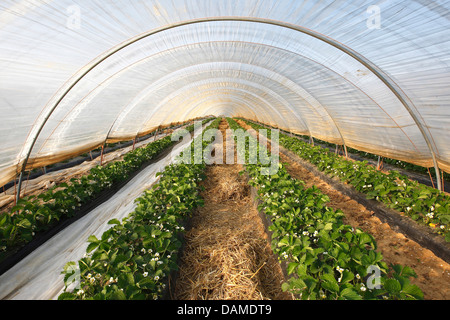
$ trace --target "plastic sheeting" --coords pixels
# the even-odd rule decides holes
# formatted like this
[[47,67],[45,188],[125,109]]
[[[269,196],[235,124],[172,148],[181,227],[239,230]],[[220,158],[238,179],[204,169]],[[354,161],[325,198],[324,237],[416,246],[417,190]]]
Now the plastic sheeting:
[[[192,0],[150,1],[57,0],[5,0],[0,3],[0,152],[0,185],[9,182],[21,169],[29,153],[28,168],[54,161],[61,155],[84,151],[108,140],[126,140],[161,125],[207,115],[240,116],[331,142],[429,167],[433,165],[433,154],[440,168],[450,173],[450,27],[450,5],[449,1],[401,0],[379,1],[356,1]],[[354,51],[384,73],[409,103],[407,108],[379,77],[358,60],[327,42],[276,23],[302,27]],[[159,29],[166,29],[131,43],[133,39]],[[88,72],[90,66],[109,53],[108,57]],[[176,26],[197,19],[212,20]],[[236,21],[215,21],[225,17],[231,17]],[[112,54],[129,41],[128,46]]]
[[[101,155],[91,160],[85,161],[78,165],[55,171],[49,172],[34,179],[30,179],[25,182],[22,192],[22,196],[34,195],[39,194],[58,184],[70,181],[70,179],[79,177],[85,175],[93,168],[101,164],[105,165],[110,162],[120,160],[124,155],[132,150],[134,146],[129,146],[113,151],[104,154],[102,159]],[[0,194],[0,207],[2,210],[4,206],[14,204],[16,189],[12,186]],[[158,140],[166,136],[169,133],[163,133],[135,143],[134,148],[139,148],[145,146],[153,141]]]
[[[192,141],[190,136],[182,139],[166,157],[147,167],[130,181],[109,200],[105,202],[54,236],[36,249],[13,267],[0,276],[0,299],[13,300],[42,300],[57,299],[64,287],[64,277],[61,273],[66,263],[70,261],[76,261],[83,257],[88,244],[87,240],[90,234],[100,238],[103,233],[112,226],[106,223],[112,219],[122,219],[131,213],[137,205],[133,201],[157,181],[156,173],[164,170],[165,166],[169,165]],[[194,132],[194,137],[198,136],[202,131]]]

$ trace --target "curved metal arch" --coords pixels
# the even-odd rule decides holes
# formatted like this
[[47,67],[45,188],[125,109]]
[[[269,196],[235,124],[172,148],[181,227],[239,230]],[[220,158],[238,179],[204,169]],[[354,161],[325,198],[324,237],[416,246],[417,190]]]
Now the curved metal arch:
[[[192,102],[193,107],[185,111],[184,116],[186,116],[191,113],[197,108],[198,108],[203,104],[214,99],[219,100],[221,104],[227,103],[234,104],[237,102],[247,106],[248,109],[252,114],[257,115],[258,110],[254,109],[256,108],[251,105],[260,102],[258,97],[246,97],[242,94],[231,97],[223,93],[214,95],[210,94],[206,96],[201,99],[193,101]],[[264,113],[264,117],[268,117],[268,115]],[[167,116],[164,118],[167,119]]]
[[431,141],[431,137],[427,133],[425,127],[420,121],[414,111],[415,107],[410,99],[396,83],[380,68],[368,59],[356,51],[337,41],[316,31],[300,26],[285,22],[270,19],[253,17],[241,17],[209,17],[177,22],[154,29],[132,38],[113,48],[90,63],[76,76],[70,81],[67,88],[62,89],[62,92],[56,94],[57,98],[55,103],[49,109],[43,117],[44,118],[38,126],[35,133],[31,132],[32,140],[26,152],[26,156],[21,168],[17,195],[16,200],[18,201],[20,197],[20,192],[23,173],[35,143],[42,129],[55,109],[73,87],[93,69],[108,58],[123,49],[138,41],[155,34],[164,31],[183,26],[199,23],[225,21],[247,22],[260,23],[278,26],[301,32],[325,42],[352,57],[361,63],[379,78],[394,94],[400,101],[410,114],[424,138],[431,153],[437,177],[438,189],[442,190],[435,148]]
[[[247,43],[256,45],[260,45],[266,47],[271,47],[277,50],[283,51],[299,56],[312,62],[319,64],[324,68],[337,75],[342,78],[351,85],[355,87],[363,93],[379,107],[395,124],[406,136],[416,150],[417,148],[409,137],[404,131],[388,113],[375,101],[364,91],[358,86],[350,80],[343,77],[340,74],[328,67],[299,53],[289,50],[281,48],[275,47],[271,45],[261,43],[245,41],[231,41],[236,42],[247,44]],[[303,88],[299,84],[295,83],[296,86],[300,88],[317,102],[325,112],[337,130],[345,149],[346,149],[346,143],[343,135],[337,123],[331,115],[328,109],[322,104],[308,91]],[[182,45],[174,48],[167,49],[162,52],[169,51],[179,48],[191,45],[190,43],[186,45]],[[134,63],[133,65],[140,63],[146,60],[149,57],[146,57]],[[296,91],[298,96],[304,100],[306,100],[302,95]],[[119,73],[129,68],[127,67],[123,69],[115,74],[114,77]],[[308,126],[304,121],[299,119],[307,128]],[[216,41],[222,43],[228,41]],[[274,72],[278,75],[274,70],[266,69]],[[106,140],[110,134],[107,134]],[[161,52],[159,52],[154,55],[160,54]],[[101,83],[108,82],[106,80]],[[315,108],[311,108],[309,109],[315,110]],[[308,128],[310,132],[312,131]],[[101,86],[102,84],[98,85]],[[110,132],[111,130],[107,131]]]
[[[242,100],[243,99],[236,99],[241,103],[238,107],[235,103],[231,102],[223,102],[219,104],[215,105],[212,105],[212,106],[205,109],[205,114],[208,114],[209,110],[216,108],[223,105],[223,104],[228,103],[231,107],[235,108],[243,108],[247,110],[255,116],[255,118],[258,118],[256,113],[255,113],[253,109],[247,102]],[[192,113],[198,108],[201,106],[198,103],[197,105],[192,108],[192,109],[185,113],[186,116],[188,116]]]
[[[345,140],[343,136],[339,127],[336,122],[331,116],[327,108],[324,107],[309,91],[305,89],[297,83],[288,78],[285,77],[273,70],[264,68],[264,69],[283,77],[285,79],[287,79],[304,92],[310,97],[313,98],[325,113],[334,125],[338,132],[345,149],[346,147]],[[240,43],[249,44],[260,45],[264,47],[270,47],[274,49],[286,52],[294,55],[299,56],[323,67],[325,67],[324,65],[305,56],[296,52],[266,44],[256,42],[246,41],[230,41]],[[299,92],[288,87],[282,83],[278,82],[282,85],[292,91],[304,101],[306,102],[306,105],[311,105],[310,109],[314,111],[316,108],[304,97]],[[309,132],[312,137],[311,131],[308,125],[303,120],[296,116],[305,126]],[[191,45],[189,44],[165,50],[163,51],[170,51],[179,48]],[[344,78],[348,82],[359,90],[362,91],[359,87],[349,80]],[[331,69],[327,68],[327,69],[341,77],[341,75]],[[148,57],[134,63],[135,64],[139,63],[147,59]],[[222,43],[227,41],[212,41]],[[288,107],[289,110],[296,114],[292,109]],[[203,42],[196,42],[195,45]],[[108,138],[109,132],[106,138]],[[126,109],[124,108],[122,112]],[[110,132],[112,128],[108,131]],[[258,66],[259,68],[263,67]],[[159,54],[160,52],[156,53]]]
[[[281,97],[284,100],[283,105],[296,116],[299,120],[299,121],[303,122],[307,130],[310,131],[310,130],[307,124],[302,121],[295,113],[291,108],[287,102]],[[189,83],[189,84],[178,89],[177,90],[170,99],[175,98],[178,93],[181,93],[187,90],[186,88],[192,86],[193,84],[194,83]],[[264,87],[261,83],[257,83],[257,85],[263,87],[273,92],[273,94],[271,94],[275,99],[280,100],[280,96],[279,94],[269,88]],[[151,115],[146,118],[151,118],[151,116],[158,112],[158,111],[161,107],[161,103],[159,103],[157,108],[156,109],[152,111]],[[230,77],[226,78],[214,77],[216,78],[208,78],[208,80],[211,79],[217,79],[216,83],[217,82],[222,81],[219,79],[231,79]],[[248,80],[245,80],[245,82],[249,86],[257,88],[256,87],[258,86],[252,86],[251,84],[252,82]],[[144,96],[138,101],[140,102],[145,98],[147,97],[148,93],[149,92],[145,92],[145,96]],[[204,79],[205,80],[201,80],[194,82],[197,83],[205,83],[207,81]],[[220,71],[217,69],[213,70],[208,70],[204,72],[216,71]],[[141,93],[145,91],[148,87],[144,88],[146,89],[141,90]],[[236,84],[245,84],[240,82],[236,82]],[[164,100],[164,101],[169,99],[169,96],[168,98]],[[260,88],[258,89],[262,90],[264,89]],[[279,97],[275,97],[275,95],[277,96]],[[286,89],[290,90],[289,88]],[[298,94],[295,95],[299,96]]]
[[[315,101],[327,115],[337,130],[346,151],[346,143],[340,128],[337,123],[331,115],[328,109],[322,104],[312,94],[297,83],[288,78],[284,78],[290,80],[295,86],[299,88]],[[342,78],[340,74],[328,67],[299,53],[289,50],[258,42],[240,41],[231,41],[246,44],[252,44],[258,46],[268,47],[301,57],[321,66]],[[130,69],[129,65],[109,77],[98,85],[95,89],[91,90],[89,94],[79,101],[78,104],[89,96],[100,87],[105,87],[104,84],[118,77],[119,74]],[[196,45],[200,43],[198,43],[183,45],[156,53],[152,56],[143,58],[133,63],[131,66],[139,65],[141,63],[145,63],[148,58],[158,55],[162,52],[170,51],[192,45]],[[302,93],[283,84],[283,86],[292,91],[303,100],[307,102],[307,106],[311,104],[310,108],[312,111],[317,110],[311,102],[308,102]],[[358,86],[348,79],[344,78],[348,83],[364,93],[367,97],[373,101],[368,94],[361,90]],[[294,113],[288,105],[288,109],[293,112],[299,120],[299,121],[303,123],[310,133],[310,136],[312,136],[308,125]],[[107,140],[114,124],[117,119],[116,117],[105,138],[105,142]],[[278,76],[282,75],[273,70],[264,68],[264,69],[276,74]],[[374,103],[390,117],[379,104],[374,101]],[[227,41],[211,41],[214,42],[222,43]],[[127,108],[123,107],[121,113]],[[238,63],[236,62],[226,62],[229,63]],[[205,44],[210,42],[201,42]],[[184,69],[178,69],[176,72]],[[260,65],[258,68],[262,68]]]
[[[264,87],[268,91],[270,90],[269,94],[274,99],[279,100],[284,107],[295,115],[300,121],[304,123],[305,128],[310,132],[308,125],[296,115],[294,111],[289,105],[289,103],[276,92],[270,89],[265,87],[261,84],[257,82],[257,85],[252,85],[251,81],[246,80],[245,82],[236,82],[236,84],[241,85],[245,85],[250,87],[254,87],[262,91]],[[182,93],[186,91],[189,87],[193,85],[193,83],[189,83],[189,84],[180,88],[176,91],[170,99],[175,99],[177,95]],[[151,115],[146,118],[150,118],[163,106],[161,105],[164,101],[169,100],[169,97],[163,101],[152,111]],[[217,77],[215,78],[208,78],[208,80],[213,79],[217,79],[215,83],[226,80],[231,78],[221,78]],[[195,84],[200,83],[207,85],[206,80],[200,80],[195,82]],[[277,110],[273,108],[272,108],[281,118],[281,116]],[[263,87],[259,89],[258,86]],[[226,79],[222,81],[221,79]],[[233,82],[227,81],[231,83]],[[144,124],[148,122],[146,121]],[[211,90],[213,89],[208,89]]]
[[[120,70],[106,79],[100,83],[92,90],[79,101],[72,109],[72,110],[76,108],[81,102],[95,92],[98,88],[105,87],[105,83],[112,81],[116,78],[118,78],[119,74],[123,72],[128,70],[131,66],[127,66],[127,67]],[[261,43],[244,41],[232,41],[246,44],[248,43],[256,45],[260,45],[264,47],[269,47],[296,55],[312,61],[314,63],[318,63],[298,53],[288,50]],[[133,63],[132,65],[137,65],[144,62],[149,58],[158,55],[162,52],[174,50],[175,49],[184,47],[189,45],[184,45],[177,47],[168,49],[157,53],[149,57],[146,57]],[[306,99],[299,93],[287,87],[289,90],[293,91],[297,95],[303,100],[306,101]],[[297,87],[299,87],[309,95],[312,96],[309,92],[299,85],[295,83],[291,80]],[[311,134],[309,127],[303,120],[296,116],[305,126]],[[319,103],[322,107],[323,110],[327,113],[329,118],[335,123],[335,122],[330,116],[325,108]],[[111,125],[106,136],[105,141],[107,140],[111,131],[112,127]],[[276,74],[280,76],[280,74],[270,69],[265,69]],[[345,143],[342,135],[340,133],[341,139],[345,145]],[[295,114],[292,109],[288,107],[289,110]],[[126,107],[122,109],[121,114],[126,108]],[[216,41],[221,43],[226,41]],[[117,119],[113,121],[113,126]],[[337,129],[340,134],[339,128],[337,128]],[[129,101],[131,101],[135,98],[133,98]],[[199,44],[198,42],[194,44]],[[310,108],[313,110],[315,108]]]
[[[225,87],[218,89],[213,88],[204,90],[200,93],[206,97],[199,99],[192,99],[190,105],[200,105],[204,103],[213,99],[215,93],[218,98],[228,94],[228,92],[237,92],[229,98],[227,99],[231,101],[236,100],[241,102],[246,101],[252,102],[256,105],[264,105],[268,107],[266,108],[251,107],[253,114],[263,113],[263,118],[269,118],[269,113],[261,111],[264,110],[274,110],[278,117],[278,118],[283,119],[282,115],[273,107],[271,107],[270,103],[263,98],[253,93],[249,93],[247,90],[240,88],[236,88]],[[185,117],[191,113],[191,109],[186,109],[182,116]]]
[[[281,114],[274,108],[271,107],[269,103],[262,98],[253,93],[247,91],[243,89],[233,88],[226,88],[225,87],[226,91],[235,91],[244,93],[237,96],[232,96],[234,97],[229,99],[231,100],[236,99],[236,100],[245,101],[245,100],[241,98],[244,94],[248,96],[249,96],[249,100],[253,100],[257,103],[263,103],[263,104],[268,106],[266,110],[273,110],[277,113],[280,118],[282,118]],[[207,95],[203,98],[199,100],[192,99],[192,103],[196,103],[199,104],[204,102],[205,101],[212,99],[212,94],[208,94],[210,95]],[[200,95],[204,95],[205,93],[212,92],[212,93],[216,92],[221,93],[221,91],[219,90],[215,90],[214,88],[210,88],[212,89],[205,90],[195,95],[196,96]],[[186,115],[191,110],[187,110],[185,114]],[[256,113],[257,109],[256,111],[252,109],[254,113],[255,111]]]
[[[346,143],[340,128],[337,123],[331,115],[328,109],[312,94],[301,86],[290,79],[283,76],[283,78],[287,79],[307,93],[307,94],[319,104],[328,117],[329,117],[337,130],[343,144],[346,156],[347,156],[347,148]],[[310,103],[306,101],[306,100],[299,92],[287,87],[287,89],[293,92],[303,100],[309,105]],[[311,131],[308,125],[302,120],[300,121],[305,125],[306,129],[310,132],[310,136],[312,137]],[[277,49],[291,53],[300,56],[304,57],[300,54],[282,49],[277,48]],[[297,114],[288,106],[286,108],[294,114]],[[280,74],[274,71],[269,69],[264,69],[270,71],[280,76]],[[358,87],[351,82],[348,82],[353,86],[354,86],[360,90]],[[152,115],[156,113],[159,108],[158,108],[152,112]],[[310,109],[315,110],[315,109],[312,105]],[[318,62],[312,61],[314,64]],[[330,70],[334,73],[336,72]],[[286,87],[286,86],[284,84],[282,85]]]
[[[78,103],[79,104],[96,90],[100,87],[105,87],[104,84],[113,79],[118,77],[118,74],[124,71],[129,69],[129,65],[127,67],[117,72],[113,75],[109,77],[98,85],[95,89],[91,90],[86,96],[81,99]],[[310,60],[302,55],[298,53],[284,49],[279,48],[272,46],[266,44],[253,42],[243,41],[232,41],[246,44],[247,43],[264,46],[265,47],[271,47],[275,49],[283,51],[297,55]],[[148,59],[150,57],[146,57],[132,64],[135,65],[141,63]],[[310,131],[307,124],[304,121],[297,117],[308,129],[309,133]],[[183,45],[178,47],[165,50],[163,51],[168,51],[186,46],[187,45]],[[306,100],[302,95],[296,92],[297,95],[303,99],[301,100]],[[310,93],[302,87],[301,87],[303,91],[307,92],[310,96]],[[274,70],[266,69],[274,73],[276,73]],[[156,55],[161,53],[159,51]],[[296,86],[300,87],[297,83]],[[311,60],[315,64],[316,62]],[[342,134],[341,139],[343,140]],[[120,112],[122,113],[124,109]],[[223,41],[219,41],[222,43]],[[326,112],[325,108],[323,108]],[[194,43],[197,44],[199,43]]]

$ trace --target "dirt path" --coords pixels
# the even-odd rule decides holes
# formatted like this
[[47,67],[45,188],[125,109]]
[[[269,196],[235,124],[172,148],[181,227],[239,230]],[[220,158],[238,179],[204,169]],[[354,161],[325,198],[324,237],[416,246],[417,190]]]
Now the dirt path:
[[[179,272],[174,291],[173,299],[198,300],[215,299],[220,300],[233,299],[240,300],[244,299],[248,300],[271,299],[275,300],[292,299],[290,294],[282,292],[281,285],[285,280],[279,263],[273,254],[261,220],[251,198],[250,190],[245,177],[238,175],[243,166],[236,164],[215,164],[208,166],[206,173],[208,178],[203,181],[204,190],[201,194],[205,202],[205,206],[195,211],[191,222],[192,226],[186,233],[185,249],[183,250]],[[224,118],[219,127],[225,137],[224,130],[229,126]],[[226,142],[224,138],[224,151]]]
[[[429,250],[424,248],[416,242],[407,238],[401,233],[395,231],[386,223],[384,223],[365,207],[356,201],[336,190],[330,185],[311,173],[300,165],[294,162],[280,152],[280,161],[288,164],[286,168],[291,176],[297,179],[305,181],[306,187],[315,185],[325,194],[329,195],[330,201],[326,206],[336,209],[341,209],[345,215],[344,222],[349,225],[355,228],[359,228],[375,237],[378,247],[377,251],[381,252],[385,261],[389,264],[399,264],[409,266],[414,269],[418,277],[410,281],[422,289],[425,299],[430,300],[450,300],[450,265]],[[246,129],[251,128],[239,119],[238,123]]]

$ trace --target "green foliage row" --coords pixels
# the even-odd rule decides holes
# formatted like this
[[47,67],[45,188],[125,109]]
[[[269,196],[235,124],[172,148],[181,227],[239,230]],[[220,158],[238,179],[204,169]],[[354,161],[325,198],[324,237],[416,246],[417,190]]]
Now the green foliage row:
[[[36,196],[23,197],[9,212],[3,213],[0,217],[0,262],[31,241],[37,234],[53,227],[60,219],[74,216],[80,207],[95,199],[100,193],[124,181],[147,162],[154,158],[164,150],[175,143],[171,135],[153,142],[144,147],[136,149],[126,154],[122,160],[109,163],[104,166],[97,166],[91,169],[87,175],[71,179],[69,183],[61,183]],[[194,129],[194,124],[185,128],[191,133]],[[211,120],[206,118],[203,123]]]
[[[356,190],[365,194],[368,199],[375,199],[383,203],[390,208],[403,213],[419,223],[429,226],[435,232],[445,237],[446,241],[450,243],[450,197],[437,189],[409,180],[407,176],[401,174],[394,170],[386,174],[378,170],[364,161],[354,161],[345,159],[326,149],[319,146],[313,146],[296,138],[280,133],[280,145],[290,150],[303,159],[313,164],[321,171],[332,177],[337,177],[342,181],[353,186]],[[248,122],[247,123],[257,130],[264,127]]]
[[[177,268],[177,258],[181,243],[180,235],[185,231],[183,225],[196,207],[203,205],[203,200],[199,195],[199,182],[205,178],[204,174],[205,164],[196,164],[176,163],[166,167],[160,175],[159,182],[135,201],[137,205],[136,209],[121,221],[114,219],[107,223],[113,226],[98,239],[94,236],[88,238],[89,243],[85,256],[77,262],[68,262],[63,270],[65,285],[65,289],[58,299],[63,300],[69,299],[86,300],[96,299],[107,300],[118,300],[157,299],[163,296],[169,274]],[[215,121],[207,128],[216,128],[219,122]],[[200,141],[203,135],[199,136],[195,141]]]
[[160,178],[159,183],[152,189],[136,200],[137,207],[129,216],[120,221],[113,219],[107,223],[114,226],[102,234],[101,239],[90,235],[85,257],[77,262],[69,262],[64,269],[66,288],[74,279],[75,270],[79,269],[79,287],[72,291],[66,291],[60,295],[58,299],[100,299],[104,300],[129,299],[155,299],[160,297],[163,293],[168,275],[177,268],[177,256],[181,243],[179,235],[184,230],[183,222],[194,208],[202,204],[201,200],[198,195],[198,182],[203,179],[201,165],[177,164],[166,167]]
[[343,212],[325,206],[330,199],[316,187],[306,189],[303,182],[292,178],[281,163],[277,174],[263,175],[260,164],[246,164],[245,171],[250,177],[249,183],[257,189],[260,202],[259,209],[264,211],[271,223],[270,227],[272,248],[281,261],[286,261],[289,278],[283,285],[283,289],[292,292],[302,299],[328,299],[332,300],[341,299],[351,300],[362,299],[423,299],[423,293],[417,286],[410,283],[409,278],[417,276],[410,267],[397,265],[389,266],[384,262],[381,254],[376,251],[376,242],[372,236],[359,229],[355,230],[350,226],[343,223]]
[[[398,160],[385,157],[383,157],[383,162],[409,171],[416,172],[424,174],[429,174],[433,177],[435,177],[435,167],[428,168],[410,163],[403,161]],[[347,148],[348,152],[351,153],[356,154],[362,157],[367,159],[378,160],[378,155],[348,147]],[[319,144],[324,145],[330,147],[335,147],[336,145],[332,143],[322,140],[315,138],[314,140],[318,142]],[[441,174],[444,178],[444,180],[450,180],[450,174],[446,172],[441,172]],[[293,135],[308,141],[311,137],[304,135]],[[249,124],[254,124],[244,119],[240,119],[245,121]],[[286,131],[280,130],[280,132],[284,132],[289,133]],[[267,127],[258,126],[265,129]]]
[[[383,157],[383,162],[409,171],[416,172],[424,174],[428,174],[428,170],[430,171],[429,174],[433,177],[435,177],[435,167],[427,168],[417,165],[403,161],[387,158]],[[362,151],[351,148],[347,148],[348,152],[359,155],[367,159],[377,160],[378,159],[377,155]],[[440,172],[446,181],[450,179],[450,174],[445,172]]]
[[[251,178],[250,184],[257,188],[261,203],[259,209],[264,211],[272,223],[269,229],[272,233],[272,248],[282,261],[288,261],[287,270],[290,278],[283,286],[283,290],[288,290],[304,299],[423,299],[423,294],[419,288],[409,282],[409,276],[416,276],[412,268],[396,265],[391,268],[384,262],[381,254],[376,251],[376,242],[371,235],[343,223],[343,212],[325,206],[330,199],[316,187],[305,189],[303,182],[291,178],[282,165],[276,175],[261,175],[259,165],[248,165],[246,169]],[[373,272],[376,267],[379,271],[379,288],[373,288],[376,284]]]

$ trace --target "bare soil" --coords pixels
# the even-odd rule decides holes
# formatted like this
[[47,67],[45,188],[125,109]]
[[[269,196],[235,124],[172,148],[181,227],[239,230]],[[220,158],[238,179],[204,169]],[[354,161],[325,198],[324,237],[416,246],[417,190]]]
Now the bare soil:
[[[423,247],[416,242],[408,238],[403,234],[396,231],[387,224],[383,222],[364,206],[347,196],[336,190],[332,186],[310,172],[299,164],[291,160],[280,152],[280,161],[287,164],[286,168],[291,176],[305,182],[306,187],[316,186],[325,194],[329,196],[330,202],[326,205],[329,207],[342,210],[345,215],[344,220],[345,223],[355,228],[359,228],[368,233],[374,236],[377,243],[377,250],[383,255],[385,263],[392,264],[399,264],[413,268],[418,278],[412,278],[410,281],[420,287],[424,294],[426,300],[450,300],[450,265],[446,262],[437,256],[431,251]],[[237,122],[246,129],[251,128],[239,119]]]

